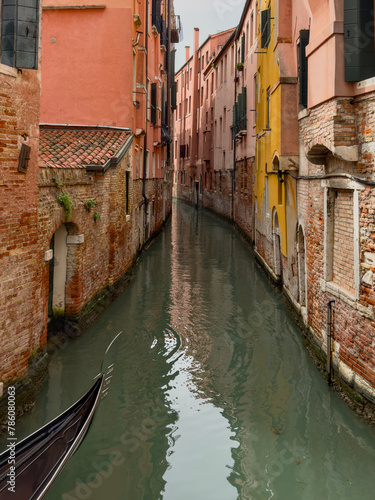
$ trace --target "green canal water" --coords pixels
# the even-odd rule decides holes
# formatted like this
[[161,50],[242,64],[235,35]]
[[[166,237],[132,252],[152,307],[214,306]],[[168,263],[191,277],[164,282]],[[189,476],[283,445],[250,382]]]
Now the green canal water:
[[170,500],[299,499],[314,500],[373,499],[375,494],[375,432],[355,415],[326,383],[306,353],[299,331],[280,296],[273,291],[255,263],[252,253],[232,228],[209,216],[183,204],[174,203],[171,223],[142,257],[130,286],[102,315],[95,325],[80,338],[66,343],[50,362],[48,376],[35,408],[17,427],[19,438],[39,427],[64,410],[83,394],[99,370],[103,353],[107,345],[119,331],[123,332],[116,344],[115,368],[109,394],[102,402],[88,435],[66,466],[47,495],[47,500],[91,499],[96,500]]

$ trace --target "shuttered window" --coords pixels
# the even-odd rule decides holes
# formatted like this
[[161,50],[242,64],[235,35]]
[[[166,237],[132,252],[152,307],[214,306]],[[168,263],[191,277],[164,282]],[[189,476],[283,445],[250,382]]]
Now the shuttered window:
[[233,140],[239,132],[247,130],[247,92],[246,87],[242,87],[242,92],[238,94],[237,102],[233,108],[233,131],[232,129],[233,136]]
[[171,107],[174,111],[177,107],[177,83],[175,80],[175,56],[176,50],[172,50],[170,54],[170,79],[172,83],[171,86]]
[[306,54],[306,47],[309,42],[309,30],[300,30],[300,42],[298,46],[298,73],[299,95],[299,104],[304,107],[307,107],[308,85],[308,64]]
[[271,13],[270,9],[268,9],[261,12],[261,48],[266,48],[269,46],[270,40],[270,13]]
[[38,65],[38,43],[39,21],[39,0],[3,0],[2,4],[1,35],[1,63],[13,67],[28,69],[37,69]]
[[156,124],[157,118],[157,84],[155,83],[151,83],[151,102],[150,104],[151,108],[150,119],[151,123]]
[[155,26],[158,32],[161,33],[162,29],[161,7],[161,0],[153,0],[152,3],[152,25]]
[[243,34],[241,38],[241,63],[244,63],[245,59],[245,34]]
[[349,82],[352,81],[360,81],[375,76],[375,58],[374,35],[374,10],[373,0],[344,0],[344,43],[345,65],[345,80]]

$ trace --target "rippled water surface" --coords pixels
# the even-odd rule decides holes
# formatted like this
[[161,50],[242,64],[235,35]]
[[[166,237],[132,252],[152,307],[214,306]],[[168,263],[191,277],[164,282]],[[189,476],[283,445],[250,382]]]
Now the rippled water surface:
[[375,435],[325,383],[306,353],[300,333],[279,295],[274,293],[257,267],[251,253],[232,228],[183,204],[174,204],[171,224],[142,257],[133,280],[121,297],[106,310],[94,326],[80,338],[67,344],[51,361],[48,377],[35,409],[18,428],[18,437],[25,435],[54,417],[81,396],[99,370],[103,351],[117,332],[124,331],[117,344],[115,371],[109,395],[102,403],[86,439],[67,465],[48,494],[46,499],[139,500],[309,499],[373,499],[375,487]]

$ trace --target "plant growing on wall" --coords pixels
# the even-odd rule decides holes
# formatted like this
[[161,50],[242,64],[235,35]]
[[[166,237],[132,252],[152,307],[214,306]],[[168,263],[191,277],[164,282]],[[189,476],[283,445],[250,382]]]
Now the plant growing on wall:
[[64,222],[66,222],[70,220],[72,216],[73,203],[68,194],[64,192],[63,192],[59,194],[58,199],[59,203],[63,206],[64,210]]
[[97,204],[97,200],[95,199],[87,199],[86,201],[85,199],[84,205],[85,209],[89,212],[91,211],[91,208],[95,208]]
[[93,216],[95,223],[98,219],[99,221],[101,217],[101,214],[97,212],[94,212],[94,216]]

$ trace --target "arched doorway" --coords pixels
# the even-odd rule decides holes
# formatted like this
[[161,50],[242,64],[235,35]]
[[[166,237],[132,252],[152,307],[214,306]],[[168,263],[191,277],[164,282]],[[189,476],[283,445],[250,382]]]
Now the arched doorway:
[[281,252],[281,239],[280,228],[276,209],[274,207],[273,212],[273,226],[272,230],[273,234],[273,242],[274,264],[274,270],[276,275],[281,277],[282,273]]
[[49,318],[56,316],[62,316],[65,312],[65,293],[67,269],[67,239],[68,233],[65,225],[61,225],[54,234],[52,238],[50,247],[53,251],[53,257],[49,264],[49,289],[48,312]]

